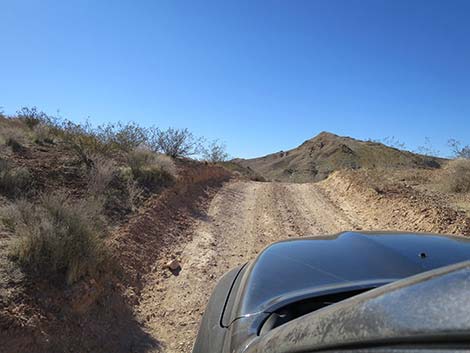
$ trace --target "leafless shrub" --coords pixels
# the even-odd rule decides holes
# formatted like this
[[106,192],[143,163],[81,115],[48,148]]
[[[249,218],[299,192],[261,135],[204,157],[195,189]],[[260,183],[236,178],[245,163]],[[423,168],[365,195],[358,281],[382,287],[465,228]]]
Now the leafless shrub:
[[228,155],[226,152],[226,146],[225,144],[218,141],[219,140],[214,140],[207,146],[201,147],[203,159],[206,161],[214,163],[218,163],[226,161],[228,157]]
[[454,159],[448,163],[440,180],[440,184],[444,190],[457,193],[465,193],[470,192],[470,159]]
[[453,139],[449,139],[448,142],[449,147],[451,147],[453,154],[454,157],[457,158],[470,159],[470,145],[461,146],[463,145],[460,141]]
[[31,129],[40,124],[50,124],[53,119],[43,112],[38,110],[36,107],[28,108],[30,107],[24,107],[16,112],[16,117],[21,120]]
[[10,250],[11,258],[31,273],[49,279],[61,279],[71,284],[86,276],[95,276],[103,267],[110,257],[104,245],[103,238],[106,233],[106,228],[100,217],[99,207],[88,201],[72,201],[63,194],[58,193],[51,195],[44,195],[39,204],[33,205],[26,201],[20,201],[1,212],[3,223],[13,234]]
[[169,128],[166,130],[161,130],[155,127],[150,129],[149,136],[149,145],[154,152],[161,152],[173,158],[182,157],[187,157],[195,155],[199,153],[202,141],[202,138],[197,138],[187,129],[179,129]]
[[429,137],[425,137],[424,144],[420,146],[418,146],[415,152],[426,156],[435,156],[439,155],[439,150],[434,149],[430,138]]
[[379,143],[389,146],[394,148],[403,150],[406,149],[406,144],[404,143],[394,136],[388,136],[381,139],[370,139],[372,138],[367,139],[368,142]]
[[16,197],[25,194],[32,189],[33,178],[31,174],[27,168],[21,167],[13,167],[10,162],[0,159],[0,191],[4,194],[11,197]]

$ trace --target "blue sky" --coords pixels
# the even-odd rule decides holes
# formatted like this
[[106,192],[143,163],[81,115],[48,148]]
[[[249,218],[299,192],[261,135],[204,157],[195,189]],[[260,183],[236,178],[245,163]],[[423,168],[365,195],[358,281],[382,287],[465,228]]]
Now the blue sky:
[[286,0],[186,1],[170,0],[128,1],[94,1],[5,0],[0,3],[0,105],[6,113],[12,113],[22,106],[35,106],[53,115],[59,109],[62,116],[79,121],[87,118],[96,123],[131,120],[146,125],[188,127],[196,134],[225,141],[232,156],[251,157],[294,147],[324,130],[363,139],[395,136],[412,149],[423,144],[425,135],[430,138],[435,148],[447,155],[446,140],[451,137],[470,144],[470,1],[462,0],[323,0]]

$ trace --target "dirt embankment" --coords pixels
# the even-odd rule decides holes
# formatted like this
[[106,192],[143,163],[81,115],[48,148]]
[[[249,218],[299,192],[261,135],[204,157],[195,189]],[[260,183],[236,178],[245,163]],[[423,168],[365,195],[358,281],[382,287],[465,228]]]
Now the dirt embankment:
[[[152,270],[159,259],[164,258],[181,244],[190,241],[192,233],[188,231],[208,207],[208,202],[219,187],[230,178],[230,173],[221,168],[199,163],[181,166],[179,181],[161,194],[149,199],[136,215],[132,216],[129,221],[116,230],[109,244],[118,261],[116,272],[96,281],[92,279],[80,282],[68,288],[53,287],[45,280],[41,282],[18,278],[18,283],[10,283],[13,276],[8,274],[9,281],[4,289],[0,284],[0,340],[3,352],[138,352],[159,351],[163,348],[159,337],[146,332],[141,322],[137,320],[135,311],[140,299],[141,290],[146,284],[146,275]],[[6,268],[2,267],[1,276]]]
[[360,172],[353,173],[349,172],[336,172],[318,185],[333,203],[337,205],[365,229],[372,228],[387,230],[395,230],[421,232],[430,232],[450,234],[470,235],[470,220],[464,212],[460,212],[449,206],[443,196],[436,193],[426,193],[415,189],[408,185],[402,184],[386,184],[380,187],[371,185],[364,174]]

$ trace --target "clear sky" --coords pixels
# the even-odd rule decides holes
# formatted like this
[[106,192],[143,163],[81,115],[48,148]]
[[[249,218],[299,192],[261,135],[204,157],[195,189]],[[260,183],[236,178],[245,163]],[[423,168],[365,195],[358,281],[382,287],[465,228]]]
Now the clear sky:
[[443,155],[447,154],[446,141],[451,137],[470,143],[470,1],[464,0],[303,0],[212,0],[84,1],[68,0],[0,0],[0,105],[6,113],[13,113],[22,106],[35,106],[53,115],[59,109],[62,116],[78,121],[87,118],[96,123],[131,120],[146,125],[188,127],[196,134],[225,141],[232,156],[251,157],[291,148],[324,130],[363,139],[395,136],[412,149],[422,144],[426,135]]

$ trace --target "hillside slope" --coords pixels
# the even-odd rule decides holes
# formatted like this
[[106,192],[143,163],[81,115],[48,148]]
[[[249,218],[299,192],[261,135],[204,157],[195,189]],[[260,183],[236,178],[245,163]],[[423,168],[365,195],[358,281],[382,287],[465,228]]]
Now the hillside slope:
[[322,132],[318,136],[306,141],[298,147],[288,151],[282,151],[258,158],[250,159],[235,159],[234,162],[251,169],[268,179],[282,181],[306,182],[323,180],[334,171],[344,169],[377,168],[439,168],[444,160],[437,158],[420,155],[390,147],[377,142],[362,141],[347,137],[343,137],[327,132]]

